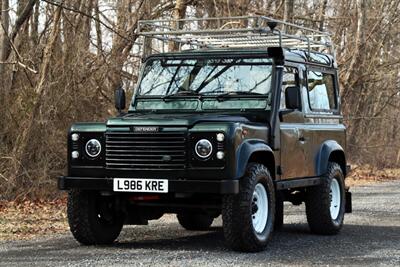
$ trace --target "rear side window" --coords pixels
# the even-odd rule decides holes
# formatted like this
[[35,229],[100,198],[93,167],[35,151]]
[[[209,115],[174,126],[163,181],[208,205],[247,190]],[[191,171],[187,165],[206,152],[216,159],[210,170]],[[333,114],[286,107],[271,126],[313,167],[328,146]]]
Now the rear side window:
[[336,99],[334,79],[334,75],[320,72],[318,71],[308,71],[308,75],[307,79],[308,83],[308,93],[310,106],[312,110],[333,110],[337,109],[337,103]]

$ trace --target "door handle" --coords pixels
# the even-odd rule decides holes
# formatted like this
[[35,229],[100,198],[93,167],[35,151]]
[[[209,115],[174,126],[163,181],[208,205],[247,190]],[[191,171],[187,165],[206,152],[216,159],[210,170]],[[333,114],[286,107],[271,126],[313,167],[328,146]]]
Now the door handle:
[[301,136],[301,138],[300,136],[298,140],[301,142],[305,142],[306,140],[307,139],[303,136]]

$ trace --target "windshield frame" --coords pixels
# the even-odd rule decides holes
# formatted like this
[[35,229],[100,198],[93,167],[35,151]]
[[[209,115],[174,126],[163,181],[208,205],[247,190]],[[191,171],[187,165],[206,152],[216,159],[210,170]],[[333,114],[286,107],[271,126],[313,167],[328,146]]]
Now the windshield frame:
[[[224,109],[220,108],[212,110],[203,110],[202,107],[203,101],[208,100],[215,99],[216,101],[220,94],[198,94],[200,95],[191,94],[173,95],[175,94],[161,95],[139,95],[140,87],[145,69],[145,65],[151,60],[191,60],[226,59],[228,58],[233,60],[240,59],[269,59],[270,62],[263,64],[253,64],[256,65],[271,65],[270,82],[270,90],[267,94],[253,95],[240,94],[240,90],[237,94],[224,95],[222,101],[228,100],[233,98],[238,100],[243,99],[264,99],[271,102],[262,109],[252,108],[248,108],[248,110],[271,110],[273,103],[274,87],[273,83],[276,70],[275,69],[273,59],[268,55],[267,51],[260,51],[255,52],[250,50],[249,52],[243,51],[227,52],[229,51],[213,53],[200,53],[176,54],[178,53],[152,55],[147,58],[141,68],[138,78],[138,82],[133,95],[132,98],[129,111],[136,112],[145,112],[148,110],[136,109],[137,101],[141,99],[158,100],[166,101],[163,97],[167,96],[169,102],[170,101],[189,99],[197,99],[200,108],[194,109],[183,110],[183,112],[190,112],[199,111],[206,112],[210,111],[227,110],[232,111],[232,109]],[[153,111],[162,112],[164,109],[151,110]],[[170,112],[172,109],[165,109],[165,112]],[[252,65],[250,64],[242,64],[245,65]],[[197,92],[194,89],[193,92]],[[242,91],[245,93],[248,91]]]

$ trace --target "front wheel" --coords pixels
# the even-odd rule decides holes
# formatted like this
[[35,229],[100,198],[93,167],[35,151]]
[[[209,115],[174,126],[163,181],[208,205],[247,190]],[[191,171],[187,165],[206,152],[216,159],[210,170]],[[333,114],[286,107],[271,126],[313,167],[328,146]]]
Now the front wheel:
[[113,196],[102,196],[97,192],[93,191],[71,190],[68,195],[67,212],[70,229],[75,239],[80,243],[86,245],[98,245],[111,244],[120,234],[123,224],[123,218],[122,213],[116,211],[115,200]]
[[247,168],[245,176],[241,178],[240,185],[239,194],[235,195],[224,195],[222,209],[223,229],[225,238],[228,244],[233,250],[250,252],[254,252],[264,250],[267,244],[273,230],[275,214],[275,194],[274,185],[270,174],[268,170],[263,164],[251,163]]
[[306,210],[307,220],[310,228],[313,233],[330,235],[338,233],[343,225],[345,209],[345,191],[344,176],[341,168],[336,162],[329,162],[327,174],[323,178],[322,182],[320,185],[308,188],[306,194]]

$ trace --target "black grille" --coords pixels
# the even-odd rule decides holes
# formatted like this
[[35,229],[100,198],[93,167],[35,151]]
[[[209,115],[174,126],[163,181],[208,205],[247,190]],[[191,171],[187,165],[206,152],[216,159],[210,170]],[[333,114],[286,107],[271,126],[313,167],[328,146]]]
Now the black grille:
[[118,170],[177,170],[186,168],[186,134],[181,132],[166,132],[146,133],[124,132],[110,132],[106,132],[106,165],[107,169]]

